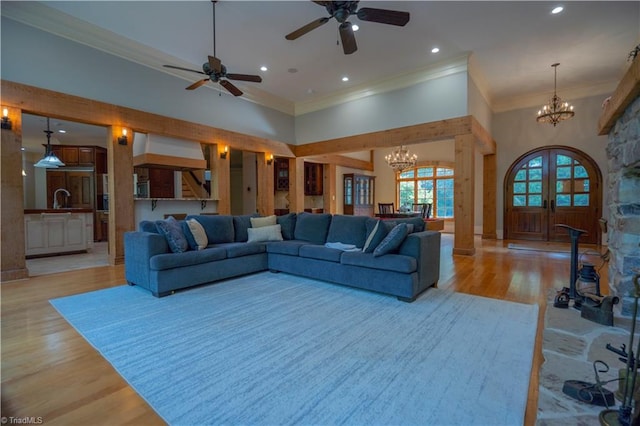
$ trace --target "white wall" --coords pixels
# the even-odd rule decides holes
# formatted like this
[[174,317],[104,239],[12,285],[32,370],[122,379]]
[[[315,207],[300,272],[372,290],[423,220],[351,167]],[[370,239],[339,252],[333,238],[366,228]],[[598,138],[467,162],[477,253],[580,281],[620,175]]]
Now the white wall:
[[294,143],[294,120],[292,116],[226,94],[219,96],[219,92],[206,85],[194,91],[186,91],[185,87],[190,84],[186,81],[63,38],[33,28],[3,17],[1,21],[1,73],[2,79],[52,90],[193,122],[289,143]]
[[423,82],[410,87],[374,95],[295,117],[295,135],[297,144],[301,144],[383,130],[467,115],[467,72],[465,71]]
[[607,163],[606,154],[607,136],[597,136],[597,125],[601,112],[601,105],[606,95],[573,100],[569,100],[574,106],[576,113],[572,119],[561,122],[555,127],[550,124],[536,123],[536,115],[538,108],[528,108],[499,113],[495,114],[493,120],[493,136],[497,144],[497,196],[496,211],[498,236],[502,238],[504,223],[503,217],[504,199],[504,178],[509,168],[518,157],[531,150],[545,146],[560,145],[576,148],[590,156],[598,165],[603,175],[603,191],[607,186]]

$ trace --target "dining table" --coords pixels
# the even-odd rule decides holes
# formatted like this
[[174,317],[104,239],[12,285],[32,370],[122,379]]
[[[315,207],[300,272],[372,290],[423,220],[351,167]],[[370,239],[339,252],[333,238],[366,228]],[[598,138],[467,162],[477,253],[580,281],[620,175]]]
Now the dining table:
[[399,212],[389,213],[377,213],[376,212],[375,217],[383,219],[400,218],[405,218],[420,217],[422,216],[422,212],[418,211],[414,212],[414,211],[403,212],[397,211]]

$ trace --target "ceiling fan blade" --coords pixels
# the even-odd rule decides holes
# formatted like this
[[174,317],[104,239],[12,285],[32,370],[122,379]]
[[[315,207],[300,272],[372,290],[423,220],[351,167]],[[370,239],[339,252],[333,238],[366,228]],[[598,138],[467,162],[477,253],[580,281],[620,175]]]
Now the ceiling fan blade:
[[262,78],[260,76],[254,75],[241,74],[227,73],[225,77],[229,79],[236,80],[255,82],[259,83],[262,82]]
[[187,87],[186,90],[193,90],[198,88],[203,85],[209,81],[208,77],[207,79],[200,80]]
[[190,69],[176,66],[168,65],[163,65],[164,67],[181,70],[198,73],[201,74],[206,75],[204,72]]
[[219,83],[232,94],[235,96],[240,96],[244,93],[243,92],[230,82],[227,80],[220,80]]
[[306,25],[286,35],[285,38],[288,40],[294,40],[319,27],[329,21],[330,17],[324,17],[313,21]]
[[374,22],[399,26],[405,26],[408,22],[410,18],[410,14],[406,12],[372,8],[361,8],[356,13],[358,18],[364,21]]
[[213,56],[208,56],[208,60],[209,64],[211,70],[213,70],[217,73],[221,73],[222,65],[221,60]]
[[354,34],[352,28],[352,24],[348,22],[345,22],[339,25],[339,31],[343,47],[344,54],[352,54],[357,50],[357,46]]

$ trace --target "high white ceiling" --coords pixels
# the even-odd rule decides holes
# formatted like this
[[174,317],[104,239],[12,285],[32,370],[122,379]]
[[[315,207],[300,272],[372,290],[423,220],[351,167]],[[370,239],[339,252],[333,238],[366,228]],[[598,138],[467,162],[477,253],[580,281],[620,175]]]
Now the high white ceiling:
[[[261,74],[263,83],[234,82],[253,101],[298,113],[340,98],[351,91],[373,89],[392,80],[400,81],[470,56],[470,73],[495,112],[544,103],[553,91],[553,63],[558,62],[558,94],[566,99],[611,92],[629,65],[628,55],[640,41],[640,2],[588,1],[435,2],[429,1],[361,1],[359,6],[406,11],[412,16],[404,28],[350,19],[361,27],[355,34],[359,50],[350,56],[342,53],[335,19],[292,42],[284,39],[285,34],[327,14],[323,7],[310,1],[253,1],[223,0],[216,4],[216,54],[232,73]],[[11,18],[101,49],[183,78],[185,87],[200,78],[198,74],[167,69],[162,64],[171,64],[200,70],[207,56],[213,54],[212,3],[208,0],[194,1],[137,1],[1,2],[2,14]],[[551,9],[561,3],[564,7],[563,13],[552,15]],[[434,46],[441,48],[439,54],[430,53]],[[263,64],[269,69],[265,72],[258,70]],[[347,83],[340,81],[343,76],[350,77]]]

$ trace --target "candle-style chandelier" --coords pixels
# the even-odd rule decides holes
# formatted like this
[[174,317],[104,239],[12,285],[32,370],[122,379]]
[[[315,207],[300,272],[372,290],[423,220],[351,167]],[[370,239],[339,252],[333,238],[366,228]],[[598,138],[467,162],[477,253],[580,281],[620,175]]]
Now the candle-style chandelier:
[[542,123],[551,123],[555,127],[559,122],[573,117],[575,113],[572,106],[568,102],[564,102],[558,97],[556,92],[557,78],[557,67],[561,64],[555,63],[551,65],[554,69],[554,92],[553,96],[548,104],[543,106],[541,110],[538,111],[537,118],[537,122]]
[[411,154],[405,146],[399,146],[394,149],[391,154],[386,155],[385,158],[389,166],[397,172],[401,172],[415,166],[417,158],[417,154]]

